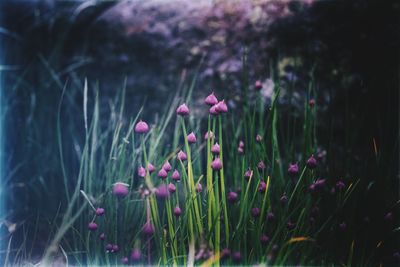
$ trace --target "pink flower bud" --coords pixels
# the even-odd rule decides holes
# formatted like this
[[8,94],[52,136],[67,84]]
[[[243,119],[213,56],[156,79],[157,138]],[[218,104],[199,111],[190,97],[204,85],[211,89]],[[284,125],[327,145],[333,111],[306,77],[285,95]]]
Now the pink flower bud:
[[131,260],[135,262],[140,261],[141,257],[141,251],[138,249],[136,248],[132,250],[130,258],[131,258]]
[[121,260],[121,263],[125,265],[127,265],[129,263],[129,259],[127,257],[123,257]]
[[175,193],[176,191],[176,186],[174,184],[170,183],[168,186],[168,189],[170,193]]
[[232,203],[236,202],[238,198],[238,194],[236,192],[230,191],[232,192],[229,192],[227,197],[228,201]]
[[218,157],[212,162],[211,166],[213,170],[221,170],[223,166],[222,167],[222,163],[219,157]]
[[257,91],[261,90],[263,86],[260,80],[257,80],[255,83],[255,88]]
[[151,173],[155,171],[156,169],[153,164],[149,163],[148,162],[147,168],[148,166],[149,173]]
[[135,132],[138,133],[147,133],[149,131],[149,127],[147,123],[140,120],[135,126]]
[[102,233],[99,235],[99,239],[103,241],[104,239],[105,241],[105,235],[106,234]]
[[253,175],[253,171],[250,169],[249,169],[245,172],[244,177],[246,180],[250,180],[250,179]]
[[168,160],[163,164],[162,169],[163,169],[168,172],[172,169],[172,167]]
[[104,215],[105,211],[104,208],[97,208],[95,213],[96,213],[97,216],[101,216]]
[[146,222],[143,227],[143,233],[146,235],[150,235],[154,234],[155,229],[154,228],[153,224],[150,222]]
[[146,175],[146,169],[142,166],[138,168],[138,176],[144,178]]
[[212,139],[214,136],[212,131],[208,131],[210,132],[206,132],[204,136],[204,139],[208,140],[210,137]]
[[124,183],[120,182],[118,182],[113,185],[113,191],[112,191],[115,196],[119,197],[123,197],[127,196],[129,192],[128,185]]
[[177,155],[177,159],[181,161],[183,161],[187,160],[187,156],[186,153],[181,150],[180,150]]
[[257,167],[259,171],[262,171],[266,169],[266,167],[265,163],[261,160],[262,161],[258,162]]
[[179,172],[175,169],[172,175],[172,179],[175,181],[179,181],[180,180],[180,176]]
[[158,177],[163,179],[167,178],[168,174],[166,170],[165,169],[161,169],[161,171],[160,169],[157,175]]
[[257,134],[256,138],[256,142],[259,143],[262,141],[262,136],[258,134]]
[[189,115],[189,108],[185,105],[187,104],[183,104],[181,105],[177,108],[176,113],[181,116],[184,116]]
[[220,145],[219,147],[218,143],[217,143],[213,145],[211,149],[211,152],[214,154],[219,154],[220,152]]
[[221,101],[216,104],[216,110],[220,113],[224,113],[228,112],[228,108],[224,100]]
[[169,192],[168,188],[165,184],[161,184],[155,191],[156,196],[161,199],[165,199],[169,197]]
[[188,143],[189,143],[191,144],[196,143],[197,139],[194,133],[192,131],[187,137]]
[[214,116],[215,116],[219,115],[219,111],[217,109],[217,105],[213,105],[209,110],[209,113]]
[[292,176],[294,176],[298,174],[299,170],[298,164],[296,163],[294,164],[290,164],[288,169],[288,173]]
[[218,99],[215,96],[213,91],[211,94],[206,97],[204,102],[208,105],[212,106],[218,103]]
[[175,207],[173,211],[175,216],[178,217],[182,214],[182,212],[181,208],[177,206],[178,207]]
[[311,157],[307,160],[306,164],[308,168],[312,169],[316,168],[317,164],[317,161],[315,157],[313,156],[315,155],[311,155]]
[[96,231],[98,227],[98,225],[94,222],[92,222],[88,224],[88,229],[91,231]]
[[196,187],[196,191],[197,193],[201,193],[203,189],[202,186],[201,182],[200,184],[199,182]]

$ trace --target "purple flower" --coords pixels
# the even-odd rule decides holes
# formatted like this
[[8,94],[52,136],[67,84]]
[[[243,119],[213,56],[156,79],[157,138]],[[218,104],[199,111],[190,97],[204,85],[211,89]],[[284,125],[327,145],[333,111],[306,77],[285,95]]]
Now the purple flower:
[[171,176],[174,181],[180,181],[180,176],[179,172],[175,169],[172,175],[173,176]]
[[105,241],[105,235],[106,234],[102,233],[99,235],[99,239],[103,241],[104,239]]
[[229,248],[225,248],[221,250],[221,254],[219,255],[221,255],[221,259],[225,259],[230,256],[231,252]]
[[317,161],[315,157],[313,156],[315,155],[311,155],[311,157],[307,160],[306,164],[308,168],[312,169],[316,168],[317,164]]
[[256,137],[256,141],[257,143],[261,143],[262,139],[262,136],[259,134],[257,134]]
[[254,218],[260,217],[259,216],[261,212],[260,208],[256,207],[255,207],[251,209],[251,213]]
[[113,248],[113,245],[109,243],[107,245],[106,243],[105,249],[107,252],[111,252]]
[[336,184],[336,188],[341,191],[342,190],[346,187],[344,182],[342,181],[338,181]]
[[245,146],[243,141],[241,140],[240,139],[238,146],[238,147],[243,148],[245,147],[243,146]]
[[318,179],[315,181],[315,185],[317,189],[318,188],[319,189],[324,187],[326,183],[326,179]]
[[115,253],[119,251],[119,246],[117,244],[113,244],[112,247],[112,248],[111,252],[115,252]]
[[172,167],[168,160],[163,164],[162,169],[163,169],[168,172],[172,169]]
[[209,113],[214,116],[215,116],[219,115],[219,111],[217,109],[217,105],[213,105],[209,110]]
[[314,107],[315,103],[315,100],[314,99],[310,99],[309,101],[309,105],[311,108]]
[[237,252],[234,252],[232,256],[233,260],[237,263],[241,262],[242,258],[241,253],[239,251],[235,251]]
[[232,192],[229,192],[227,197],[228,201],[232,203],[236,202],[238,198],[238,194],[236,192],[230,191]]
[[94,222],[90,222],[88,225],[88,229],[91,231],[96,231],[98,229],[98,225]]
[[155,193],[157,197],[161,199],[165,199],[169,197],[169,191],[167,185],[163,184],[162,184],[157,187],[159,188],[156,188]]
[[205,133],[204,138],[204,139],[208,140],[210,137],[212,139],[214,136],[212,131],[210,129],[210,131]]
[[138,168],[138,176],[144,178],[146,175],[146,169],[142,166]]
[[255,86],[255,90],[260,91],[262,88],[263,87],[261,81],[259,80],[258,79],[255,83],[254,88]]
[[138,133],[147,133],[149,131],[149,127],[147,123],[143,121],[140,120],[135,126],[135,132]]
[[269,221],[273,221],[275,218],[275,216],[273,212],[268,212],[267,215],[267,220]]
[[124,257],[121,259],[121,263],[125,265],[126,265],[130,262],[129,261],[128,257]]
[[167,178],[168,174],[166,170],[165,169],[161,169],[161,171],[160,169],[157,175],[158,177],[163,179]]
[[288,198],[285,194],[280,198],[280,202],[284,205],[288,202]]
[[189,108],[185,105],[187,104],[183,104],[181,105],[177,108],[176,113],[181,116],[184,116],[189,115]]
[[183,161],[187,160],[187,156],[186,153],[181,150],[180,150],[177,155],[177,159],[181,161]]
[[259,171],[261,171],[265,170],[266,166],[264,162],[262,160],[258,162],[257,167]]
[[172,183],[171,183],[168,185],[168,189],[170,193],[175,193],[176,190],[176,186]]
[[219,157],[218,157],[216,158],[215,158],[211,164],[212,169],[215,170],[221,170],[223,168],[222,163]]
[[244,154],[244,148],[240,147],[237,148],[239,149],[237,149],[239,154],[242,155]]
[[261,243],[263,244],[267,244],[269,240],[269,237],[267,235],[263,234],[260,238]]
[[245,172],[244,177],[246,180],[250,180],[251,179],[253,175],[253,171],[250,169],[249,169]]
[[182,211],[180,207],[178,206],[174,208],[173,212],[176,217],[179,217],[182,213]]
[[131,260],[135,262],[140,261],[141,257],[141,251],[139,249],[135,248],[132,251],[130,256]]
[[95,212],[97,216],[101,216],[104,215],[105,211],[104,208],[100,208],[100,207],[96,209],[96,212]]
[[206,97],[204,102],[206,102],[204,103],[210,106],[212,106],[218,103],[218,99],[215,96],[213,91],[211,94]]
[[221,101],[220,101],[216,104],[216,108],[215,109],[220,113],[224,113],[228,112],[228,108],[224,100]]
[[143,227],[143,233],[146,235],[150,235],[154,234],[155,229],[154,228],[153,224],[150,222],[146,222]]
[[289,175],[294,176],[298,174],[299,170],[298,164],[296,163],[294,164],[289,164],[289,166],[288,171]]
[[112,189],[113,195],[114,195],[121,198],[127,196],[129,192],[128,185],[124,183],[120,182],[118,182],[113,185],[113,191]]
[[153,164],[149,163],[148,163],[147,167],[149,172],[150,173],[154,172],[156,169]]
[[266,190],[266,183],[263,181],[262,180],[259,184],[258,189],[259,192],[265,192]]
[[201,193],[203,189],[202,186],[201,182],[200,184],[199,182],[196,187],[196,191],[197,193]]
[[192,131],[187,137],[188,143],[189,143],[191,144],[196,143],[197,139],[194,133]]
[[219,154],[220,152],[220,145],[219,147],[218,143],[217,143],[213,145],[211,149],[211,152],[214,154]]

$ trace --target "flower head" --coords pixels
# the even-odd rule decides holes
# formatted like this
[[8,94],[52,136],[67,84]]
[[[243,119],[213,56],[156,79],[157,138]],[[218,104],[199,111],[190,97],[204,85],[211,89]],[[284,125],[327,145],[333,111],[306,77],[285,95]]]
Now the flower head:
[[299,167],[297,163],[293,164],[289,164],[289,166],[288,171],[289,175],[293,176],[297,175],[299,171]]
[[161,199],[165,199],[169,197],[169,191],[167,185],[163,184],[162,184],[158,186],[155,191],[156,196]]
[[213,105],[209,110],[209,113],[214,116],[220,115],[219,114],[219,112],[217,108],[217,105]]
[[105,241],[105,235],[106,234],[102,233],[99,235],[99,239],[103,241],[104,239]]
[[311,157],[307,160],[306,164],[308,168],[312,169],[316,168],[317,164],[317,161],[315,157],[313,156],[315,155],[311,155]]
[[311,108],[314,107],[315,103],[315,100],[314,99],[310,99],[309,101],[309,105]]
[[91,231],[96,231],[98,227],[98,225],[94,222],[90,222],[88,225],[88,229]]
[[167,178],[168,174],[166,170],[162,168],[163,169],[160,169],[157,175],[159,178],[163,179]]
[[213,145],[211,149],[211,152],[214,154],[219,154],[220,152],[220,147],[218,143],[217,143]]
[[135,262],[140,260],[141,258],[141,251],[139,249],[135,248],[132,251],[130,256],[131,260]]
[[261,212],[260,208],[256,207],[255,207],[251,209],[251,213],[254,218],[258,217],[259,216]]
[[174,181],[179,181],[180,180],[180,176],[179,172],[175,169],[173,173],[172,172],[172,176],[171,176]]
[[191,144],[196,143],[197,139],[194,133],[192,131],[187,137],[188,143],[189,143]]
[[148,163],[147,167],[149,172],[151,173],[155,171],[156,169],[154,165],[150,163]]
[[233,261],[237,263],[241,262],[242,258],[240,251],[237,251],[233,253],[232,256]]
[[260,91],[262,88],[263,87],[261,81],[259,80],[258,79],[255,83],[254,88],[255,86],[255,90]]
[[275,218],[275,216],[273,212],[268,212],[267,215],[267,220],[269,221],[273,221]]
[[228,108],[224,100],[220,101],[217,103],[215,108],[217,112],[221,113],[225,113],[228,112]]
[[206,104],[212,106],[218,103],[218,99],[215,96],[213,91],[211,94],[206,97],[204,101],[205,103]]
[[138,169],[137,174],[138,172],[138,176],[144,178],[146,175],[146,169],[142,166],[141,165]]
[[178,206],[174,208],[173,212],[176,217],[179,217],[182,213],[182,211],[180,207]]
[[147,133],[149,131],[149,127],[147,123],[141,120],[135,125],[135,132],[138,133]]
[[201,193],[203,189],[202,186],[201,182],[200,184],[199,182],[196,187],[196,191],[197,193]]
[[172,169],[172,167],[168,160],[163,164],[162,169],[163,169],[168,172]]
[[269,237],[267,235],[263,234],[260,238],[261,243],[263,244],[267,244],[269,240]]
[[262,136],[259,134],[257,134],[256,137],[256,142],[259,143],[262,141]]
[[262,180],[259,184],[258,189],[259,192],[265,192],[266,190],[266,183],[263,181]]
[[112,247],[111,253],[112,252],[118,252],[119,250],[119,246],[117,244],[113,244]]
[[107,252],[111,252],[113,248],[113,245],[109,243],[107,245],[106,243],[105,249]]
[[263,162],[262,160],[258,162],[257,167],[259,171],[261,171],[265,170],[266,166],[264,162],[264,160]]
[[339,181],[336,183],[336,187],[338,190],[342,190],[346,187],[344,182],[343,181]]
[[253,175],[253,172],[249,167],[248,171],[247,169],[244,175],[244,177],[246,180],[250,180],[251,179]]
[[222,167],[222,162],[218,156],[217,158],[215,158],[213,162],[211,164],[212,169],[215,170],[221,170],[223,166]]
[[180,150],[177,155],[177,159],[181,161],[183,161],[187,160],[187,154],[181,150]]
[[118,197],[125,197],[129,192],[128,185],[124,183],[120,182],[118,182],[113,185],[113,191],[112,189],[113,195],[114,195]]
[[168,191],[171,193],[175,193],[176,189],[176,187],[173,183],[169,183],[171,184],[168,184]]
[[105,211],[104,208],[100,208],[100,207],[96,209],[96,212],[95,212],[97,216],[101,216],[104,215]]
[[126,265],[130,262],[129,261],[128,257],[124,257],[121,259],[121,263],[125,265]]
[[214,136],[212,131],[210,129],[210,131],[205,133],[204,138],[204,139],[208,140],[210,138],[211,140]]
[[154,234],[155,229],[154,228],[153,224],[150,222],[146,222],[143,227],[143,233],[146,235],[150,235]]
[[176,113],[181,116],[184,116],[189,115],[189,108],[185,105],[187,104],[183,104],[181,105],[177,108]]
[[236,202],[238,198],[238,194],[235,192],[232,191],[228,193],[227,197],[228,201],[232,203]]

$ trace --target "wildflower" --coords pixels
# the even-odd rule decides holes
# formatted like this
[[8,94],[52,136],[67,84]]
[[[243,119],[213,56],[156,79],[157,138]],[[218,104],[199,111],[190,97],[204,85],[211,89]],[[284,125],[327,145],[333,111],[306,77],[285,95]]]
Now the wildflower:
[[236,192],[230,191],[232,192],[229,192],[227,197],[228,201],[232,203],[236,202],[238,198],[238,194]]
[[322,188],[324,187],[326,183],[326,179],[317,179],[315,182],[316,189],[317,188]]
[[99,239],[103,241],[104,239],[105,241],[105,235],[106,234],[102,233],[99,235]]
[[224,100],[221,101],[220,101],[216,104],[216,108],[215,109],[220,113],[224,113],[228,112],[228,108]]
[[307,160],[306,164],[308,168],[312,169],[316,168],[317,164],[317,161],[315,157],[313,156],[315,155],[311,155],[311,157]]
[[121,260],[121,263],[125,265],[127,265],[129,263],[129,259],[127,257],[123,257]]
[[233,260],[237,263],[241,262],[242,258],[241,254],[238,250],[237,252],[234,252],[232,256]]
[[175,169],[172,175],[173,176],[171,176],[174,181],[180,181],[180,176],[179,172]]
[[135,125],[135,132],[138,133],[147,133],[149,131],[149,127],[147,123],[141,120]]
[[258,79],[255,83],[254,88],[255,86],[255,90],[260,91],[262,88],[263,87],[261,81],[259,80]]
[[115,252],[115,253],[119,251],[119,246],[117,244],[113,244],[115,245],[112,245],[112,249],[111,252]]
[[214,154],[219,154],[220,152],[220,145],[219,147],[218,143],[217,143],[213,145],[211,149],[211,152]]
[[138,168],[138,176],[144,178],[146,175],[146,169],[142,166]]
[[251,179],[253,175],[253,172],[250,168],[245,172],[244,177],[246,180],[250,180]]
[[161,184],[155,191],[156,196],[161,199],[165,199],[169,197],[169,192],[168,188],[165,184]]
[[269,221],[273,221],[275,218],[275,216],[273,212],[268,212],[267,215],[267,220]]
[[238,153],[241,155],[245,154],[244,153],[244,149],[242,147],[238,147]]
[[259,134],[257,134],[256,137],[256,141],[257,143],[261,143],[262,139],[262,136]]
[[95,213],[96,213],[97,216],[101,216],[104,215],[105,211],[104,208],[97,208]]
[[174,208],[173,212],[176,217],[179,217],[182,213],[182,211],[180,207],[178,206]]
[[244,146],[245,146],[243,141],[241,140],[240,139],[238,146],[239,147],[244,148]]
[[130,257],[132,261],[136,262],[140,260],[141,258],[141,251],[139,249],[135,248],[134,248],[131,253]]
[[231,252],[229,248],[225,248],[221,250],[221,254],[219,255],[221,255],[221,259],[225,259],[230,256]]
[[336,188],[339,190],[343,190],[345,187],[345,183],[342,181],[338,181],[336,184]]
[[213,105],[209,110],[209,113],[214,116],[220,115],[219,114],[219,112],[217,108],[217,105]]
[[213,91],[211,94],[206,97],[204,101],[205,103],[206,104],[210,106],[212,106],[218,103],[218,99],[215,96]]
[[98,227],[98,225],[94,222],[90,222],[88,225],[88,229],[91,231],[96,231]]
[[127,184],[120,182],[118,182],[114,184],[113,189],[112,191],[115,196],[120,197],[124,197],[129,194],[128,186]]
[[261,243],[263,244],[267,244],[269,240],[269,237],[267,235],[263,234],[260,238]]
[[213,170],[221,170],[223,166],[222,167],[222,163],[219,157],[218,157],[212,162],[211,166]]
[[314,99],[310,99],[309,102],[310,109],[311,108],[313,108],[315,104],[315,100]]
[[149,171],[149,173],[151,173],[155,171],[156,169],[154,165],[150,163],[148,163],[147,167]]
[[113,245],[109,243],[105,246],[105,250],[108,252],[111,252],[113,248]]
[[202,186],[201,182],[200,184],[199,182],[196,187],[196,191],[197,193],[201,193],[203,189]]
[[160,169],[157,175],[159,178],[165,179],[168,175],[167,171],[165,169],[161,169],[161,171]]
[[183,161],[187,160],[187,154],[181,150],[180,150],[177,155],[177,159],[181,161]]
[[194,133],[192,131],[187,137],[188,143],[189,143],[191,144],[196,143],[197,139]]
[[163,169],[168,172],[172,169],[172,167],[168,160],[163,164],[162,169]]
[[211,140],[214,136],[212,131],[211,130],[207,132],[206,132],[204,136],[204,139],[208,140],[210,138]]
[[294,176],[298,174],[299,170],[298,164],[296,163],[294,164],[289,164],[289,166],[288,171],[289,175]]
[[176,186],[172,183],[171,182],[168,186],[168,190],[170,193],[174,193],[176,190]]
[[258,191],[263,193],[264,192],[266,191],[266,183],[263,181],[262,180],[259,184],[258,189]]
[[259,217],[259,216],[261,212],[260,208],[256,207],[255,207],[251,209],[251,213],[254,218]]
[[257,167],[259,171],[261,171],[265,170],[266,166],[264,162],[261,160],[262,161],[258,162]]
[[146,235],[150,235],[154,234],[155,229],[154,228],[153,224],[150,222],[146,222],[143,227],[143,233]]
[[280,202],[284,205],[288,202],[288,198],[285,194],[280,198]]
[[189,114],[189,108],[185,105],[187,104],[183,104],[181,105],[177,108],[176,113],[181,116],[185,116]]

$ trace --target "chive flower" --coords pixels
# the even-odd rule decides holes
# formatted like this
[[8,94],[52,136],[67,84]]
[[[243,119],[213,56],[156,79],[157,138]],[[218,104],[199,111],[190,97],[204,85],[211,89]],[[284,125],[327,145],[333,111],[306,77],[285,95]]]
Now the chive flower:
[[221,170],[223,166],[222,167],[222,162],[218,156],[217,158],[215,158],[211,164],[211,168],[214,170]]
[[196,191],[197,193],[201,193],[203,189],[202,184],[200,183],[198,183],[196,187]]
[[269,239],[269,237],[267,235],[263,234],[260,238],[260,242],[265,245],[266,244],[268,243]]
[[104,215],[105,211],[104,208],[99,208],[101,207],[97,208],[95,212],[97,216],[101,216]]
[[232,258],[234,262],[238,263],[242,261],[242,257],[240,252],[238,251],[237,251],[232,254]]
[[289,175],[294,176],[298,174],[299,172],[299,167],[297,163],[293,164],[289,164],[289,166],[288,171]]
[[141,251],[139,249],[135,248],[132,251],[130,256],[131,260],[135,262],[140,261],[141,257]]
[[160,169],[157,175],[159,178],[163,179],[167,178],[168,174],[166,170],[162,168],[163,169]]
[[135,125],[135,132],[138,133],[142,134],[143,133],[147,133],[149,131],[149,127],[147,123],[141,120]]
[[154,234],[155,230],[153,224],[150,222],[146,222],[143,227],[143,233],[146,235],[150,235]]
[[180,150],[177,155],[177,159],[181,161],[183,161],[187,160],[187,154],[181,150]]
[[184,116],[189,115],[189,111],[190,113],[188,106],[187,108],[186,104],[183,104],[181,105],[177,108],[176,113],[181,116]]
[[176,187],[173,183],[169,183],[168,187],[168,191],[171,193],[175,193],[176,191]]
[[212,106],[218,103],[218,99],[215,96],[213,91],[211,94],[206,97],[204,101],[205,103],[206,104],[210,106]]
[[176,217],[179,217],[182,213],[182,211],[180,207],[178,206],[174,208],[173,212]]
[[155,191],[156,196],[160,199],[165,199],[169,197],[169,191],[167,185],[163,184],[162,184],[158,186]]
[[273,221],[275,218],[275,216],[273,212],[268,212],[267,215],[267,220],[269,221]]
[[262,160],[258,162],[257,167],[259,171],[264,171],[266,168],[266,164],[265,166],[264,160],[263,162]]
[[104,239],[105,241],[105,233],[101,233],[99,236],[99,239],[103,241]]
[[314,99],[310,99],[309,102],[310,109],[311,108],[313,108],[315,104],[315,100]]
[[220,101],[217,103],[215,108],[217,112],[222,113],[226,113],[228,112],[228,108],[224,100]]
[[311,157],[307,160],[306,165],[309,169],[313,169],[316,168],[317,164],[317,161],[315,157],[313,156],[315,155],[311,155]]
[[189,144],[193,144],[197,142],[197,139],[194,133],[192,131],[187,137],[188,142]]
[[114,196],[121,197],[121,198],[127,196],[129,192],[128,186],[129,185],[121,182],[118,182],[113,185],[113,189],[112,191]]
[[174,181],[180,181],[180,176],[179,172],[175,169],[172,175],[173,176],[171,176]]
[[112,248],[111,252],[115,252],[115,253],[119,251],[119,246],[117,244],[113,244],[112,247]]
[[211,152],[214,154],[219,154],[220,152],[220,147],[218,143],[217,143],[213,145],[211,149]]
[[91,231],[96,231],[98,229],[98,225],[94,222],[90,222],[88,225],[88,229]]
[[237,149],[239,154],[242,155],[244,154],[244,148],[240,147],[237,148],[239,149]]
[[121,259],[121,263],[125,265],[126,265],[130,262],[129,261],[128,257],[124,257]]
[[251,213],[254,218],[260,217],[259,216],[261,212],[260,208],[256,207],[255,207],[251,209]]
[[137,174],[138,172],[138,176],[144,178],[146,175],[146,169],[142,166],[141,165],[138,169]]
[[107,245],[106,243],[105,249],[107,252],[111,252],[113,248],[113,245],[109,243]]
[[261,82],[262,81],[258,80],[256,81],[254,86],[255,90],[260,91],[262,88],[263,87]]
[[208,140],[210,138],[211,140],[214,136],[212,131],[210,129],[210,131],[205,133],[204,138],[204,139]]
[[163,164],[162,169],[163,169],[168,172],[172,169],[172,167],[168,160]]
[[213,105],[209,110],[210,115],[216,116],[219,115],[219,112],[217,108],[217,105]]
[[238,194],[235,192],[232,191],[228,193],[227,198],[230,203],[235,203],[238,199]]
[[221,250],[221,254],[219,255],[221,255],[221,259],[225,259],[229,257],[231,253],[230,249],[229,248],[225,248]]
[[244,174],[244,177],[247,181],[251,179],[253,175],[253,171],[249,168]]
[[258,189],[258,191],[262,193],[266,191],[266,183],[263,181],[262,180],[259,184]]
[[153,173],[156,169],[154,165],[150,163],[148,163],[147,167],[149,171],[149,173]]
[[257,134],[256,137],[256,141],[257,143],[261,143],[262,139],[262,136],[259,134]]
[[346,187],[344,182],[343,181],[339,181],[336,183],[336,187],[338,190],[342,190]]

